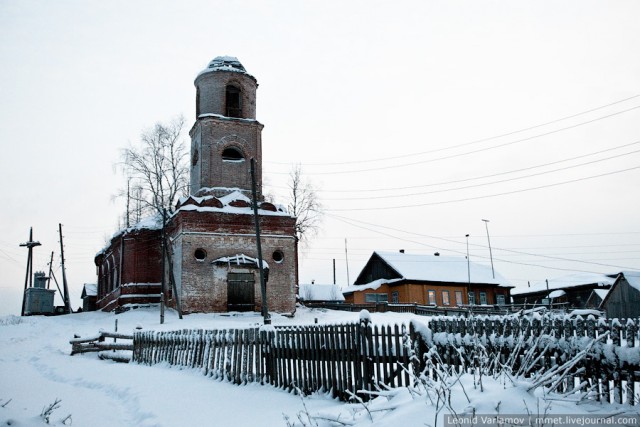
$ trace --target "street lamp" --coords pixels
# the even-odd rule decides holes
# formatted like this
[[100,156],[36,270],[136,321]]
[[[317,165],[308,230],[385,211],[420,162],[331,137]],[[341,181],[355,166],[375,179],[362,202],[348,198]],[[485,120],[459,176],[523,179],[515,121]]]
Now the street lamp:
[[487,233],[488,243],[489,247],[491,264],[492,270],[492,275],[495,280],[495,274],[492,256],[492,251],[491,247],[489,234],[488,225],[489,220],[485,219],[482,219],[483,222],[485,222],[486,229]]
[[[468,300],[469,300],[470,288],[470,269],[469,250],[469,234],[467,234],[465,235],[466,239],[467,257],[468,277],[468,283],[467,290],[468,296],[467,294]],[[470,302],[470,301],[467,302],[471,303]]]

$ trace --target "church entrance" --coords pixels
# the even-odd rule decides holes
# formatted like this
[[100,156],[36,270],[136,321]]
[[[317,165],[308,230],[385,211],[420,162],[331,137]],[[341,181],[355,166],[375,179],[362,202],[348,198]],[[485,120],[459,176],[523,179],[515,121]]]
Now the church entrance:
[[251,272],[229,272],[227,277],[228,287],[228,298],[227,307],[228,311],[254,311],[255,305],[255,283],[254,274]]

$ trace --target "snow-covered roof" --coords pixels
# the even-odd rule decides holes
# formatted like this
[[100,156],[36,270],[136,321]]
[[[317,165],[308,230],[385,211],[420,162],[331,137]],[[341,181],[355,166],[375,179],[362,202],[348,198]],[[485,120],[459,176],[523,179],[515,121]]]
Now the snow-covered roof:
[[555,298],[559,298],[566,295],[566,292],[563,290],[554,290],[549,293],[548,298],[554,299]]
[[379,252],[374,252],[379,256],[391,267],[405,279],[410,280],[461,283],[477,283],[503,285],[507,285],[507,280],[497,272],[493,275],[491,266],[477,263],[472,261],[468,263],[466,257],[444,256],[405,253],[399,252]]
[[246,70],[239,60],[235,57],[231,56],[219,56],[210,61],[205,69],[201,71],[198,75],[199,76],[206,73],[213,72],[221,71],[242,73],[250,77],[255,80],[255,78],[246,72]]
[[595,284],[600,287],[609,288],[614,282],[617,275],[616,274],[610,275],[595,273],[579,273],[559,277],[548,280],[548,288],[546,281],[534,282],[530,287],[517,289],[513,289],[511,293],[513,296],[541,292],[546,292],[547,290],[564,289],[580,286]]
[[[258,266],[258,259],[248,256],[244,254],[238,254],[233,256],[223,257],[214,260],[210,263],[236,265],[238,266],[243,265],[253,265]],[[269,265],[266,261],[262,260],[262,269],[269,269]]]
[[624,271],[621,273],[625,276],[624,277],[629,284],[631,286],[636,289],[640,291],[640,271]]
[[389,284],[397,282],[404,279],[377,279],[373,281],[366,284],[360,285],[355,285],[349,286],[343,289],[344,294],[352,293],[356,291],[369,290],[376,290],[385,283]]
[[339,287],[334,284],[299,284],[299,298],[303,301],[344,301],[344,297]]
[[[251,200],[238,189],[225,189],[229,191],[226,195],[217,198],[221,203],[222,207],[208,206],[201,206],[205,201],[213,199],[215,196],[204,196],[200,197],[194,196],[188,196],[198,205],[188,203],[183,205],[189,198],[184,198],[180,200],[179,207],[175,212],[184,211],[211,212],[222,212],[238,214],[253,214],[253,209],[251,206]],[[274,205],[277,210],[261,209],[259,205],[258,211],[259,215],[284,216],[291,216],[282,205]],[[232,202],[243,202],[247,206],[232,206]],[[223,188],[218,189],[223,191]]]
[[88,284],[84,284],[82,297],[89,296],[97,296],[97,284],[92,284],[86,283]]
[[609,289],[594,289],[593,291],[601,300],[605,300],[604,299],[609,292]]

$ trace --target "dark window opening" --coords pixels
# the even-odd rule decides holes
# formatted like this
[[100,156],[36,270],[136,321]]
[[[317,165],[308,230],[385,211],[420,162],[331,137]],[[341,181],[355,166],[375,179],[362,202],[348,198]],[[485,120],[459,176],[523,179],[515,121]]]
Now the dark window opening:
[[229,84],[226,88],[226,116],[231,117],[242,118],[242,104],[241,89],[237,87]]
[[196,117],[197,119],[200,115],[200,89],[198,86],[196,89]]
[[199,158],[199,152],[197,148],[195,148],[193,152],[192,161],[192,166],[196,166],[198,162]]
[[277,250],[275,251],[274,251],[272,256],[274,261],[277,263],[282,263],[284,259],[284,254],[281,250]]
[[205,250],[201,248],[197,248],[194,253],[194,257],[199,261],[203,261],[206,258],[207,254]]
[[234,147],[227,147],[229,148],[225,148],[222,154],[222,160],[227,161],[243,161],[244,157],[241,151],[238,149]]

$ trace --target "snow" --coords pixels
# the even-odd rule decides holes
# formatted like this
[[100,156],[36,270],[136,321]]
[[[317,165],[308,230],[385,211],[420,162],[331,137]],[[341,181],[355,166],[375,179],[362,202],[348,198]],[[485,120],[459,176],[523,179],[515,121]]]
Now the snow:
[[299,298],[303,301],[344,301],[344,297],[339,287],[334,284],[299,284]]
[[434,281],[441,282],[466,283],[470,282],[475,283],[506,285],[508,283],[506,279],[496,272],[494,279],[491,267],[473,262],[467,263],[466,257],[441,256],[403,253],[399,252],[381,252],[374,252],[384,260],[404,278],[410,280]]
[[[204,207],[191,204],[183,205],[178,208],[176,212],[181,211],[214,212],[223,212],[227,213],[252,215],[254,214],[250,199],[237,189],[227,189],[231,192],[223,196],[217,198],[224,205],[218,209],[218,207],[206,206]],[[258,211],[259,215],[266,216],[290,216],[290,214],[280,206],[276,205],[278,211],[273,211],[259,208]],[[240,201],[245,202],[250,205],[246,207],[235,207],[229,205],[235,201]],[[207,199],[213,198],[211,196],[205,196],[203,197],[189,196],[194,200],[199,203]],[[188,199],[186,197],[179,202],[182,203]],[[223,188],[216,188],[221,190]]]
[[[87,312],[64,316],[0,317],[0,425],[47,426],[40,415],[43,409],[59,399],[59,407],[50,414],[50,426],[62,426],[62,420],[71,414],[65,425],[98,427],[117,426],[168,427],[215,426],[311,426],[326,427],[343,425],[384,427],[442,425],[449,408],[436,409],[434,389],[419,383],[412,391],[406,388],[385,390],[368,404],[339,402],[322,392],[304,398],[271,386],[255,384],[237,386],[204,376],[199,370],[174,368],[167,365],[124,364],[100,359],[97,353],[70,355],[70,340],[75,336],[92,337],[101,329],[113,331],[117,319],[119,332],[128,333],[141,325],[143,330],[218,329],[262,325],[260,313],[226,314],[190,314],[181,321],[173,310],[166,310],[164,325],[159,324],[158,308],[140,308],[119,314],[98,312]],[[451,380],[445,392],[450,392],[450,403],[459,415],[475,415],[524,414],[539,411],[548,414],[575,414],[579,416],[604,416],[615,413],[632,413],[638,416],[637,407],[600,403],[582,402],[578,404],[572,396],[543,395],[540,389],[528,391],[532,382],[487,376],[482,378],[482,392],[477,385],[478,378],[468,374]],[[299,308],[294,318],[272,314],[273,325],[262,327],[271,330],[277,325],[312,324],[316,318],[320,324],[356,322],[365,315],[374,324],[413,323],[417,330],[429,332],[425,325],[427,318],[399,313],[355,313]],[[619,358],[632,361],[638,355],[626,350]],[[339,419],[339,424],[325,419]]]
[[549,293],[548,297],[553,299],[554,298],[558,298],[563,296],[567,294],[566,293],[564,290],[556,290]]
[[562,276],[548,280],[548,287],[546,281],[535,282],[530,287],[517,289],[513,289],[511,293],[513,295],[518,295],[539,292],[545,292],[546,290],[565,289],[584,285],[595,284],[600,287],[608,288],[614,283],[616,275],[611,275],[595,273],[579,273]]
[[343,293],[351,293],[356,291],[367,290],[375,290],[384,284],[390,284],[399,281],[403,279],[377,279],[369,283],[361,285],[355,285],[343,288]]
[[[223,257],[213,260],[212,263],[221,264],[219,263],[226,264],[243,265],[250,264],[258,266],[258,259],[248,256],[244,254],[239,254],[229,257]],[[262,269],[269,269],[269,265],[266,261],[262,260]]]
[[84,284],[84,288],[83,288],[85,297],[86,296],[97,296],[97,284],[92,284],[86,283],[88,284]]
[[629,284],[632,287],[640,291],[640,271],[624,271],[622,273]]

